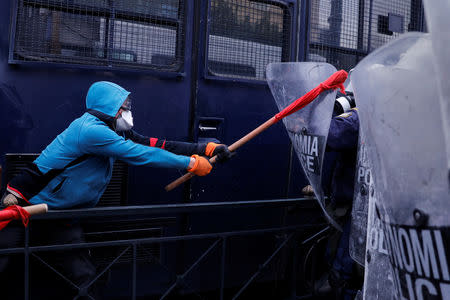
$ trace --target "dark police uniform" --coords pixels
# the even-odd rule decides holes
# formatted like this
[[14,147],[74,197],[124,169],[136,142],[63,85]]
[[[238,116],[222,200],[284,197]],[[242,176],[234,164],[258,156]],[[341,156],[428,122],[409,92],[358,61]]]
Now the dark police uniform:
[[351,220],[351,211],[354,189],[354,180],[356,164],[359,126],[358,110],[354,108],[349,111],[339,115],[334,115],[331,121],[327,142],[322,183],[323,188],[330,201],[330,207],[332,207],[338,221],[342,224],[343,232],[341,233],[336,232],[331,238],[327,250],[327,254],[331,268],[329,282],[335,291],[337,299],[354,299],[356,291],[361,283],[355,271],[357,267],[349,253],[349,240]]

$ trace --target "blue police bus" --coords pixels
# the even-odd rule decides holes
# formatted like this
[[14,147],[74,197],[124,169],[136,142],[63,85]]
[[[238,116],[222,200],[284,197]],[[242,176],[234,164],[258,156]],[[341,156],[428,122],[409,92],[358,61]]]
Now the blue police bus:
[[[274,115],[278,111],[265,79],[265,68],[271,62],[305,61],[323,61],[348,70],[371,51],[406,31],[424,30],[423,10],[421,0],[84,0],[5,0],[0,2],[0,159],[2,192],[8,181],[76,118],[85,112],[85,96],[90,85],[96,81],[105,80],[117,83],[132,92],[135,130],[153,137],[195,142],[214,141],[231,144]],[[101,200],[96,214],[88,211],[55,213],[54,218],[80,218],[86,227],[86,241],[92,243],[92,258],[98,265],[100,279],[105,280],[104,296],[109,299],[135,298],[158,295],[157,299],[179,295],[219,299],[226,297],[250,299],[257,294],[273,300],[288,296],[285,288],[292,279],[290,270],[296,251],[284,246],[327,228],[314,199],[292,200],[301,197],[301,189],[307,184],[282,123],[274,126],[237,151],[237,155],[226,164],[217,166],[208,177],[194,179],[168,193],[163,186],[183,174],[172,170],[129,167],[118,161],[115,165],[112,180]],[[33,262],[39,264],[41,247],[31,251],[26,247],[18,252],[25,257],[25,298],[37,299],[43,292],[33,288]],[[290,241],[288,231],[264,231],[258,236],[236,235],[220,235],[219,244],[213,244],[218,233],[267,229],[280,226],[297,226]],[[267,261],[267,271],[258,273],[259,266],[274,254],[276,261]],[[211,256],[206,262],[196,260],[203,255]],[[264,292],[248,291],[253,287]]]

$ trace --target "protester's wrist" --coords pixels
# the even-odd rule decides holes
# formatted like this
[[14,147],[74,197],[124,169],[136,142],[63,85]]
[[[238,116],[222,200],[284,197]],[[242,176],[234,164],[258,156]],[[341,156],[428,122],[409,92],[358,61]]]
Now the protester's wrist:
[[194,167],[195,163],[195,158],[191,157],[190,156],[190,161],[188,166],[187,169],[188,170],[192,169]]

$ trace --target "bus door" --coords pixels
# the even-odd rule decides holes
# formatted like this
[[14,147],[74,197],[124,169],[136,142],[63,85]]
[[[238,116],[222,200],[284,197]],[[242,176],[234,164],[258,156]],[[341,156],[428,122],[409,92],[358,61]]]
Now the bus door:
[[[195,117],[192,131],[195,140],[200,142],[217,141],[230,145],[273,116],[278,111],[265,79],[266,66],[270,63],[294,60],[294,46],[296,22],[296,4],[292,1],[204,0],[202,10],[202,17],[205,21],[199,34],[198,83],[196,94]],[[217,164],[210,175],[203,178],[194,178],[192,184],[192,202],[275,199],[285,197],[288,177],[290,143],[283,125],[278,123],[236,151],[236,155],[224,165]]]

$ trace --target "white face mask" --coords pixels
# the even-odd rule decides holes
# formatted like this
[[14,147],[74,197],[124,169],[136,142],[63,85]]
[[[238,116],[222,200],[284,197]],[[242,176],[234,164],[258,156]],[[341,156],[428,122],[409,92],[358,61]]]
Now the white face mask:
[[125,131],[130,130],[133,126],[133,119],[131,111],[123,111],[121,115],[122,116],[119,116],[116,122],[116,130],[119,131]]

